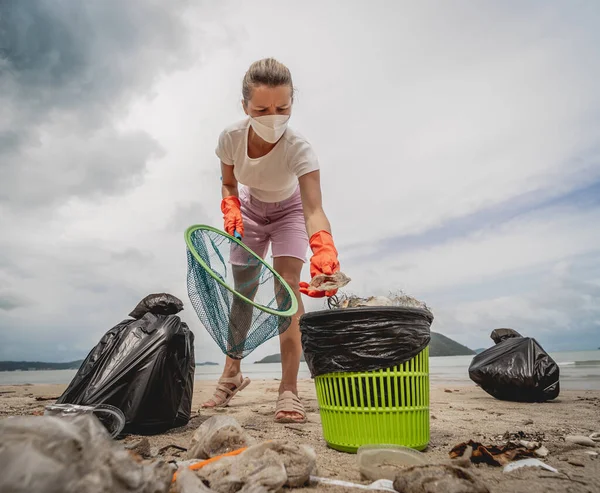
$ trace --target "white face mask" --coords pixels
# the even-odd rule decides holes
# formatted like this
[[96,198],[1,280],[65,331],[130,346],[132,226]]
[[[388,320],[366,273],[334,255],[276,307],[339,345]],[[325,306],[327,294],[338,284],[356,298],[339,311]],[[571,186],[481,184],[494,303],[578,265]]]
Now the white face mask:
[[287,128],[287,126],[290,115],[263,115],[265,116],[254,117],[250,117],[250,124],[257,135],[267,142],[274,143],[279,140]]

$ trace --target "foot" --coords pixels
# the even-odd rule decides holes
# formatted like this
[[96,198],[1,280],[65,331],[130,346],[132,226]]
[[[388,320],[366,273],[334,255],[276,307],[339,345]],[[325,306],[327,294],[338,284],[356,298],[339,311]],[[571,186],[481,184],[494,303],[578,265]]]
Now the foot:
[[202,408],[226,407],[234,396],[250,384],[250,378],[243,378],[241,372],[239,372],[234,377],[227,377],[223,376],[219,379],[217,387],[212,398],[202,404]]
[[297,395],[297,392],[287,390],[287,391],[280,392],[276,408],[275,421],[279,423],[306,423],[306,414],[303,406]]

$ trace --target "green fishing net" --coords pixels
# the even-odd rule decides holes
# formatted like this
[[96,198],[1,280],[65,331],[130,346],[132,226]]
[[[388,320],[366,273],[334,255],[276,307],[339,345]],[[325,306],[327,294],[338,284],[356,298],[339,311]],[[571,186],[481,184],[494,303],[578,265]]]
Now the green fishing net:
[[188,267],[187,276],[188,296],[201,322],[223,352],[234,359],[242,359],[267,340],[285,331],[291,323],[291,317],[298,311],[298,301],[289,285],[261,258],[239,240],[218,229],[204,225],[193,225],[185,231]]

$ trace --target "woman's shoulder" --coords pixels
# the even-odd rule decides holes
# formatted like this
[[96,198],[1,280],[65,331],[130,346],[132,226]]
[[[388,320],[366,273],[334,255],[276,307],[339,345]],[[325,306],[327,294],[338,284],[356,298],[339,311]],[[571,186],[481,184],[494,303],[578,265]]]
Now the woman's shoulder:
[[222,130],[220,135],[221,137],[228,136],[234,139],[242,137],[245,135],[244,133],[248,126],[248,120],[247,118],[235,122],[227,126]]

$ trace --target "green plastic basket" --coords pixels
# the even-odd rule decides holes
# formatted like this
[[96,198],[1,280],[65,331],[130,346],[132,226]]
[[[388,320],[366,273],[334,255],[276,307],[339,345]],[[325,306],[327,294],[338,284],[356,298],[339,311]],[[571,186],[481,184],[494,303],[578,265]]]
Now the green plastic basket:
[[362,372],[342,372],[319,375],[314,378],[321,417],[323,434],[328,446],[339,451],[355,453],[360,446],[368,444],[396,444],[420,450],[427,448],[430,438],[429,391],[429,345],[411,359],[400,365],[382,370]]

